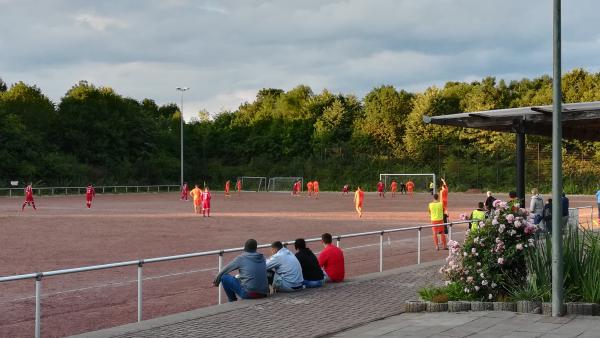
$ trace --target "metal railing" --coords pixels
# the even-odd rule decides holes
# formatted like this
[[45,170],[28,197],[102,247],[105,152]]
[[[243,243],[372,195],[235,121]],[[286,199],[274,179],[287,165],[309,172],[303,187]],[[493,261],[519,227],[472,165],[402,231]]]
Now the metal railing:
[[[591,229],[593,229],[594,225],[594,218],[595,214],[593,210],[598,209],[592,206],[585,206],[581,207],[575,207],[569,208],[569,222],[575,221],[574,217],[578,217],[576,219],[578,223],[577,225],[581,226],[584,224],[580,221],[584,218],[587,222],[588,216],[586,215],[581,215],[580,210],[586,209],[590,209],[589,216],[590,223],[589,224]],[[596,214],[598,220],[599,218],[600,220],[600,214]],[[600,213],[600,210],[597,210],[598,213]]]
[[[123,192],[127,193],[132,192],[162,192],[179,191],[180,187],[179,185],[108,185],[106,186],[94,186],[96,193],[118,193]],[[87,187],[71,186],[57,187],[34,187],[33,190],[37,196],[50,195],[59,195],[80,194],[85,193]],[[0,192],[7,192],[0,195],[9,197],[16,196],[23,196],[24,188],[0,188]]]
[[[42,279],[49,277],[77,273],[132,266],[137,266],[137,321],[140,322],[143,318],[142,314],[143,306],[142,294],[143,268],[146,264],[178,260],[207,256],[218,256],[218,270],[220,271],[223,267],[223,258],[224,254],[229,253],[241,252],[245,249],[242,247],[193,253],[128,261],[83,267],[31,273],[18,275],[0,277],[0,282],[7,282],[32,279],[35,280],[35,337],[40,338],[41,322],[41,297]],[[382,272],[384,265],[383,249],[384,245],[384,234],[413,231],[417,231],[417,264],[421,264],[421,233],[422,229],[430,228],[436,226],[448,226],[448,240],[452,240],[452,227],[455,225],[470,223],[472,221],[457,221],[443,224],[430,224],[401,228],[389,229],[347,234],[333,236],[336,242],[336,246],[341,247],[341,240],[351,238],[379,235],[379,271]],[[221,304],[222,294],[222,288],[218,287],[218,304]],[[304,240],[309,243],[321,241],[321,237]],[[269,248],[271,244],[263,244],[258,246],[259,249]],[[294,240],[283,242],[285,246],[293,244]]]

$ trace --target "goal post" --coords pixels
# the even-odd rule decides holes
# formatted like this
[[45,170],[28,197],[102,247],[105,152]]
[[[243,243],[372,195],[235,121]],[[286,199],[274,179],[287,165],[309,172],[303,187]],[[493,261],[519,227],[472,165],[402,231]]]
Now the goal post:
[[300,191],[303,191],[303,187],[304,185],[303,181],[303,177],[271,177],[268,181],[267,191],[272,192],[288,192],[292,191],[292,187],[295,182],[299,180],[301,182],[301,186]]
[[433,188],[434,194],[437,190],[435,189],[437,188],[436,175],[432,173],[421,173],[417,174],[409,173],[398,173],[394,174],[390,173],[384,173],[379,175],[380,181],[384,183],[385,190],[388,190],[391,183],[394,178],[398,183],[405,182],[410,179],[414,181],[416,191],[429,191],[429,186],[430,182],[433,182]]
[[[242,176],[237,178],[241,181],[242,189],[242,191],[257,191],[255,192],[265,191],[267,182],[267,178],[265,177],[249,176]],[[234,186],[235,188],[235,183]]]

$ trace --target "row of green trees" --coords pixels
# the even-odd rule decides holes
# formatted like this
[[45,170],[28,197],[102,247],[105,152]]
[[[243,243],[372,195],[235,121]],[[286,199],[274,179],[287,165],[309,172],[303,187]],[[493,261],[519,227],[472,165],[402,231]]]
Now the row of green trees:
[[[489,77],[477,82],[449,82],[442,88],[431,87],[420,93],[412,93],[389,86],[376,87],[361,99],[353,95],[332,93],[326,90],[316,94],[309,87],[301,85],[286,92],[279,89],[260,89],[254,102],[242,104],[236,111],[224,111],[209,119],[205,111],[184,126],[186,180],[221,186],[225,179],[243,175],[272,176],[302,176],[308,179],[318,178],[323,188],[337,190],[344,184],[373,186],[381,172],[434,172],[447,177],[453,189],[462,190],[471,188],[505,190],[514,188],[514,135],[423,124],[422,115],[437,115],[551,103],[551,77],[542,77],[509,82]],[[159,106],[150,99],[139,101],[119,95],[110,88],[98,87],[83,81],[72,87],[58,103],[52,103],[38,87],[19,82],[8,87],[0,80],[0,178],[5,186],[11,179],[30,180],[39,185],[85,184],[89,181],[99,184],[144,184],[177,183],[179,175],[179,111],[175,103]],[[588,192],[596,188],[600,175],[600,143],[565,141],[565,173],[572,179],[567,192]],[[574,102],[600,100],[600,74],[577,69],[563,75],[564,102]],[[548,167],[549,161],[527,162],[529,183],[549,188],[549,177],[539,178],[539,166]],[[542,152],[550,150],[549,139],[530,136],[527,142],[540,145]]]

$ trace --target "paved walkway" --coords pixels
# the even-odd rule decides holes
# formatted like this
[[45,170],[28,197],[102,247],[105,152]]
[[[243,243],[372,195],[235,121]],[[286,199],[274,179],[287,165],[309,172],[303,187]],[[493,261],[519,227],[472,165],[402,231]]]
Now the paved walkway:
[[451,337],[486,337],[490,338],[503,337],[542,337],[546,338],[573,337],[583,338],[600,337],[600,318],[589,316],[570,316],[559,318],[548,317],[539,315],[507,312],[475,312],[449,313],[407,313],[370,323],[364,326],[337,334],[333,336],[337,338],[346,337],[440,337],[446,338]]
[[439,281],[438,269],[442,261],[417,265],[360,277],[339,285],[332,284],[320,289],[313,289],[291,294],[279,294],[263,300],[242,301],[178,314],[114,328],[83,334],[78,337],[117,337],[122,338],[147,337],[310,337],[330,335],[378,320],[403,313],[405,300],[415,299],[417,290],[421,287]]

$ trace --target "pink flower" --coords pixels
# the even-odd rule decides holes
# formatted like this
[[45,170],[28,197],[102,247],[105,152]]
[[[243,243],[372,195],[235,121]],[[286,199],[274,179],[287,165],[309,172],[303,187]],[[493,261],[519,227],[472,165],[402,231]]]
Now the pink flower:
[[475,291],[479,291],[480,287],[476,285],[474,288],[475,288]]
[[496,225],[500,224],[499,223],[497,219],[497,217],[493,217],[495,218],[492,220],[492,225],[496,226]]
[[497,262],[499,263],[497,264],[503,265],[504,263],[504,258],[500,257]]
[[471,252],[472,254],[476,253],[476,248],[472,248]]
[[517,228],[520,228],[523,224],[522,225],[521,221],[517,220],[514,222],[514,226]]
[[509,214],[506,216],[506,220],[510,223],[514,223],[513,222],[515,218],[513,214]]
[[494,200],[493,204],[492,204],[494,208],[498,208],[502,202],[501,200],[497,199],[495,200]]
[[524,230],[526,234],[531,234],[536,232],[537,228],[536,226],[529,226],[525,227],[525,230]]
[[518,243],[516,246],[516,249],[519,250],[523,250],[523,248],[524,248],[522,243]]

